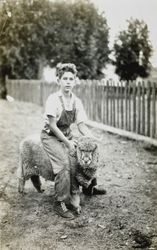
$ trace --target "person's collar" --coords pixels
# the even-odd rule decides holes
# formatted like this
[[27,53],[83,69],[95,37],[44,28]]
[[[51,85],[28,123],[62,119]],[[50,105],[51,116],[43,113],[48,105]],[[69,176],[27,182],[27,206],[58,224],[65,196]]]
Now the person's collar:
[[[58,92],[58,96],[60,96],[64,97],[62,92],[61,91],[60,89]],[[74,97],[74,95],[71,91],[71,99],[75,98]]]

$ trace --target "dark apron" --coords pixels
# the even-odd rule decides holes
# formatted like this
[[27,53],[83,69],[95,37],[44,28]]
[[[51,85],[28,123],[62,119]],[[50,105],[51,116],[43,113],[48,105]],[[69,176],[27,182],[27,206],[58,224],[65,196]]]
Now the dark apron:
[[[59,97],[62,105],[63,110],[62,111],[60,118],[57,123],[57,126],[68,139],[71,139],[72,137],[71,132],[70,125],[75,122],[76,118],[76,114],[75,101],[73,104],[73,109],[69,111],[70,110],[66,110],[64,104],[62,96]],[[55,136],[52,130],[51,132],[50,130],[49,135],[51,135]]]

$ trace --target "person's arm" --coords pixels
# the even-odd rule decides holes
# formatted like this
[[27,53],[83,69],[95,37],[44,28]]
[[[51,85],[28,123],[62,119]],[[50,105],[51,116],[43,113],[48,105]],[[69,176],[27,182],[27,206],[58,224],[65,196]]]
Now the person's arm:
[[50,128],[54,134],[55,134],[57,138],[61,140],[63,142],[64,142],[67,147],[71,150],[73,150],[73,147],[74,149],[76,143],[74,142],[76,141],[71,141],[67,139],[59,128],[57,127],[56,122],[56,118],[52,116],[49,115],[48,118],[49,120],[49,124]]

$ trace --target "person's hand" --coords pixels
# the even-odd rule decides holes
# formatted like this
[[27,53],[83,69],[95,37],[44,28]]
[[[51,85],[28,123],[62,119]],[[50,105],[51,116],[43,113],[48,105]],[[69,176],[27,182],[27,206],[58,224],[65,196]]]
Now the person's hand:
[[76,155],[76,151],[77,141],[75,140],[69,140],[68,147],[69,151],[69,155],[71,155],[73,157],[77,156]]
[[68,144],[68,148],[70,152],[72,152],[76,150],[77,142],[76,140],[69,140]]

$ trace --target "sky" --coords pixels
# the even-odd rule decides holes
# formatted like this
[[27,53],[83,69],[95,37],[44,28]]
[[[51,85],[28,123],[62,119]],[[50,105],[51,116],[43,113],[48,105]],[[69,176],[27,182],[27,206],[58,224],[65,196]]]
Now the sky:
[[107,19],[108,25],[110,28],[110,46],[112,47],[115,38],[118,34],[120,30],[126,29],[127,25],[126,19],[127,20],[131,18],[131,17],[136,18],[140,20],[142,20],[148,25],[149,35],[150,40],[153,47],[153,54],[150,60],[153,66],[157,67],[157,13],[157,0],[91,0],[100,11],[104,11]]

